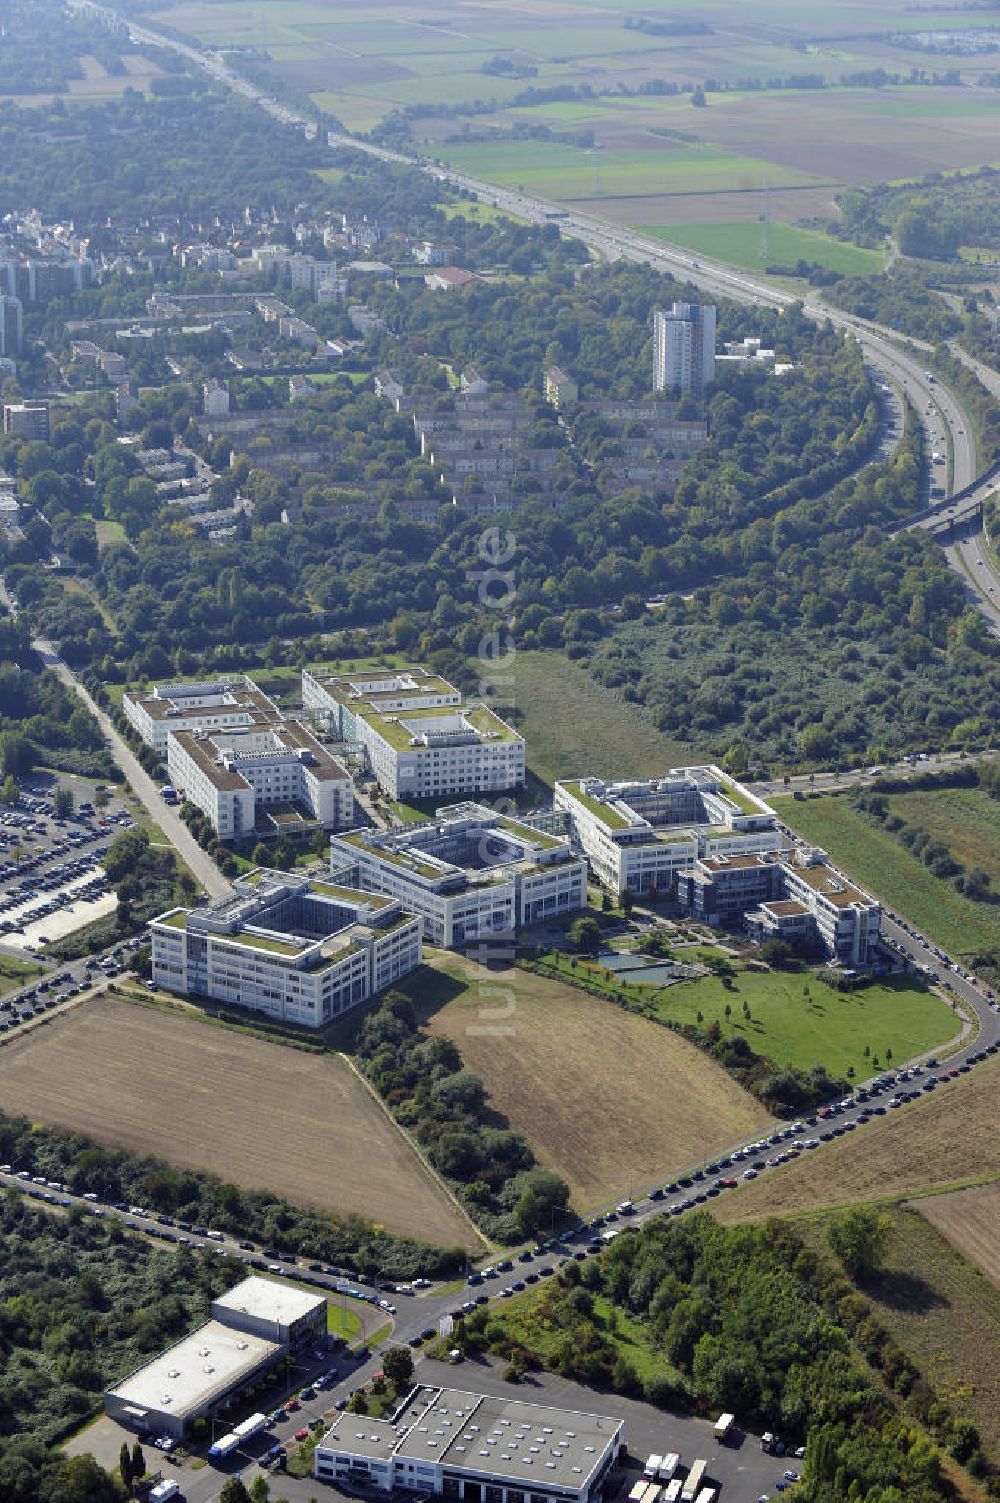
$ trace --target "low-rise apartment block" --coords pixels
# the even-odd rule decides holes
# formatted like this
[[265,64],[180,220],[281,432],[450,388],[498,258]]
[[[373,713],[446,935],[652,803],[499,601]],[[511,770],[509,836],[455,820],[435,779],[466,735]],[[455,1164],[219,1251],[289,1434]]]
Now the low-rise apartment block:
[[170,734],[167,747],[167,766],[171,783],[204,812],[220,839],[242,839],[280,834],[300,834],[310,827],[347,828],[354,823],[354,790],[351,776],[304,725],[296,721],[284,721],[275,725],[214,731],[180,731]]
[[168,734],[179,731],[212,731],[270,724],[281,719],[281,713],[273,701],[247,677],[229,679],[156,685],[151,689],[123,693],[122,708],[126,718],[143,740],[153,748],[161,759],[166,756]]
[[437,809],[434,821],[395,832],[361,830],[332,838],[330,866],[335,877],[393,897],[422,920],[424,938],[437,945],[457,948],[475,939],[514,931],[580,910],[586,901],[587,879],[586,861],[574,854],[567,836],[551,835],[528,822],[508,817],[471,802]]
[[674,769],[661,778],[612,783],[593,777],[555,783],[555,808],[567,813],[575,841],[588,859],[595,877],[613,892],[655,895],[672,893],[679,874],[693,867],[699,857],[751,855],[779,849],[782,842],[774,813],[766,803],[714,765]]
[[421,923],[393,898],[259,867],[236,881],[231,895],[198,909],[174,908],[150,923],[153,983],[170,991],[246,1007],[276,1021],[317,1028],[393,984],[417,966],[421,959]]
[[450,795],[505,791],[524,784],[526,771],[524,739],[484,703],[462,704],[461,692],[448,682],[419,667],[365,674],[319,675],[303,672],[302,689],[304,707],[328,711],[333,732],[341,739],[363,744],[368,764],[382,789],[393,798],[435,798]]

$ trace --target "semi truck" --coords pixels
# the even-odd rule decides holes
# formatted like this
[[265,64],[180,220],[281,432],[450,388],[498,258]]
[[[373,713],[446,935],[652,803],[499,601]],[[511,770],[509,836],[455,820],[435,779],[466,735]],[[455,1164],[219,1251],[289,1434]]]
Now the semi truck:
[[719,1417],[714,1426],[714,1435],[717,1441],[724,1444],[730,1439],[735,1423],[735,1416],[728,1412],[723,1412]]
[[667,1486],[663,1495],[662,1503],[679,1503],[681,1493],[683,1484],[681,1479],[675,1477]]
[[669,1483],[674,1477],[680,1464],[680,1453],[672,1452],[666,1454],[662,1459],[658,1472],[658,1477],[661,1482]]
[[645,1465],[644,1472],[645,1478],[651,1480],[656,1478],[663,1459],[659,1454],[654,1453],[649,1456]]
[[258,1412],[251,1415],[234,1429],[233,1433],[241,1443],[247,1441],[262,1432],[267,1426],[268,1420],[266,1414]]
[[681,1493],[681,1503],[695,1503],[702,1489],[702,1485],[708,1468],[708,1460],[698,1459],[693,1464],[684,1483]]
[[232,1455],[240,1444],[240,1437],[234,1432],[230,1432],[212,1444],[207,1453],[210,1460],[222,1460]]

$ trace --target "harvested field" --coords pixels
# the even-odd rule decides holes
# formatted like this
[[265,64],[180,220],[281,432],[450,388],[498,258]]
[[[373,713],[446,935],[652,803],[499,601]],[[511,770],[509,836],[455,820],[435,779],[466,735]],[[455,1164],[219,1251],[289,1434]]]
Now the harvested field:
[[938,1396],[979,1428],[985,1453],[995,1464],[1000,1458],[1000,1292],[929,1223],[928,1209],[940,1200],[955,1201],[958,1197],[949,1195],[890,1209],[893,1234],[882,1273],[865,1284],[863,1292],[873,1305],[877,1316],[924,1373]]
[[914,1208],[943,1235],[962,1256],[967,1259],[1000,1288],[1000,1182],[924,1199],[915,1203]]
[[0,1054],[0,1108],[140,1153],[156,1154],[179,1166],[211,1172],[246,1188],[271,1191],[301,1205],[367,1217],[395,1232],[443,1245],[477,1243],[469,1226],[344,1060],[256,1040],[190,1018],[101,996],[4,1046]]
[[488,969],[453,955],[438,954],[403,988],[416,1000],[430,1032],[444,1034],[455,1042],[467,1067],[483,1079],[493,1106],[530,1142],[541,1162],[563,1176],[571,1186],[574,1206],[582,1212],[637,1192],[766,1124],[769,1115],[718,1066],[671,1031],[572,987],[516,968]]
[[1000,1087],[1000,1060],[977,1066],[972,1074],[944,1085],[922,1100],[906,1106],[787,1165],[773,1169],[712,1208],[721,1221],[734,1222],[803,1212],[879,1198],[901,1197],[939,1185],[956,1185],[997,1172],[995,1121],[997,1092]]

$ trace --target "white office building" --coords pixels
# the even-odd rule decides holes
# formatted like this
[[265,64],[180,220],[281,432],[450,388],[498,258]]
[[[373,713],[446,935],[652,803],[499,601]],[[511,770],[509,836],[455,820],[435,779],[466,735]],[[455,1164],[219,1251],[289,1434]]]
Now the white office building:
[[715,378],[716,306],[675,302],[670,311],[655,311],[654,316],[655,381],[656,390],[678,390],[699,395]]
[[277,705],[246,676],[229,679],[158,685],[147,691],[131,691],[123,693],[122,708],[126,718],[143,740],[153,748],[161,759],[166,758],[168,737],[171,732],[188,731],[213,731],[270,724],[283,718]]
[[354,823],[354,786],[350,775],[305,726],[295,721],[284,721],[274,725],[212,731],[176,731],[167,738],[167,764],[170,781],[186,800],[203,811],[221,840],[301,834],[314,827],[329,829],[348,828]]
[[420,667],[360,674],[328,675],[302,673],[303,706],[328,712],[333,733],[341,739],[362,744],[369,768],[381,787],[391,798],[424,799],[505,791],[524,785],[526,775],[525,740],[484,703],[463,704],[461,694],[453,685]]
[[257,869],[236,881],[232,895],[197,909],[174,908],[150,923],[153,983],[179,995],[203,997],[264,1013],[271,1020],[318,1028],[386,988],[416,967],[421,961],[421,923],[392,898],[281,872]]
[[475,939],[506,934],[580,910],[586,902],[587,862],[573,853],[569,839],[470,802],[438,809],[434,821],[392,832],[363,829],[331,840],[331,872],[337,879],[396,898],[409,911],[420,916],[426,941],[445,947],[459,947]]
[[410,1393],[394,1416],[378,1419],[343,1412],[315,1449],[314,1476],[319,1480],[346,1485],[350,1490],[374,1488],[387,1493],[398,1489],[475,1503],[590,1503],[600,1496],[605,1480],[618,1461],[624,1441],[624,1422],[619,1418],[565,1410],[521,1400],[424,1385]]
[[714,765],[674,769],[661,778],[612,783],[593,777],[555,783],[554,807],[568,816],[575,843],[585,854],[595,877],[615,894],[654,895],[672,892],[678,874],[690,869],[699,858],[752,855],[781,848],[782,839],[773,810],[748,789]]

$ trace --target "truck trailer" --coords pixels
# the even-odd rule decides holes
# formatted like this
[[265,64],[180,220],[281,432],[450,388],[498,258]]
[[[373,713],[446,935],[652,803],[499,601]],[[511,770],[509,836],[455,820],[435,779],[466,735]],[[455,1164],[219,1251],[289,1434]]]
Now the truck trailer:
[[735,1416],[728,1412],[723,1412],[719,1417],[714,1426],[714,1434],[717,1441],[725,1444],[731,1436],[735,1423]]

